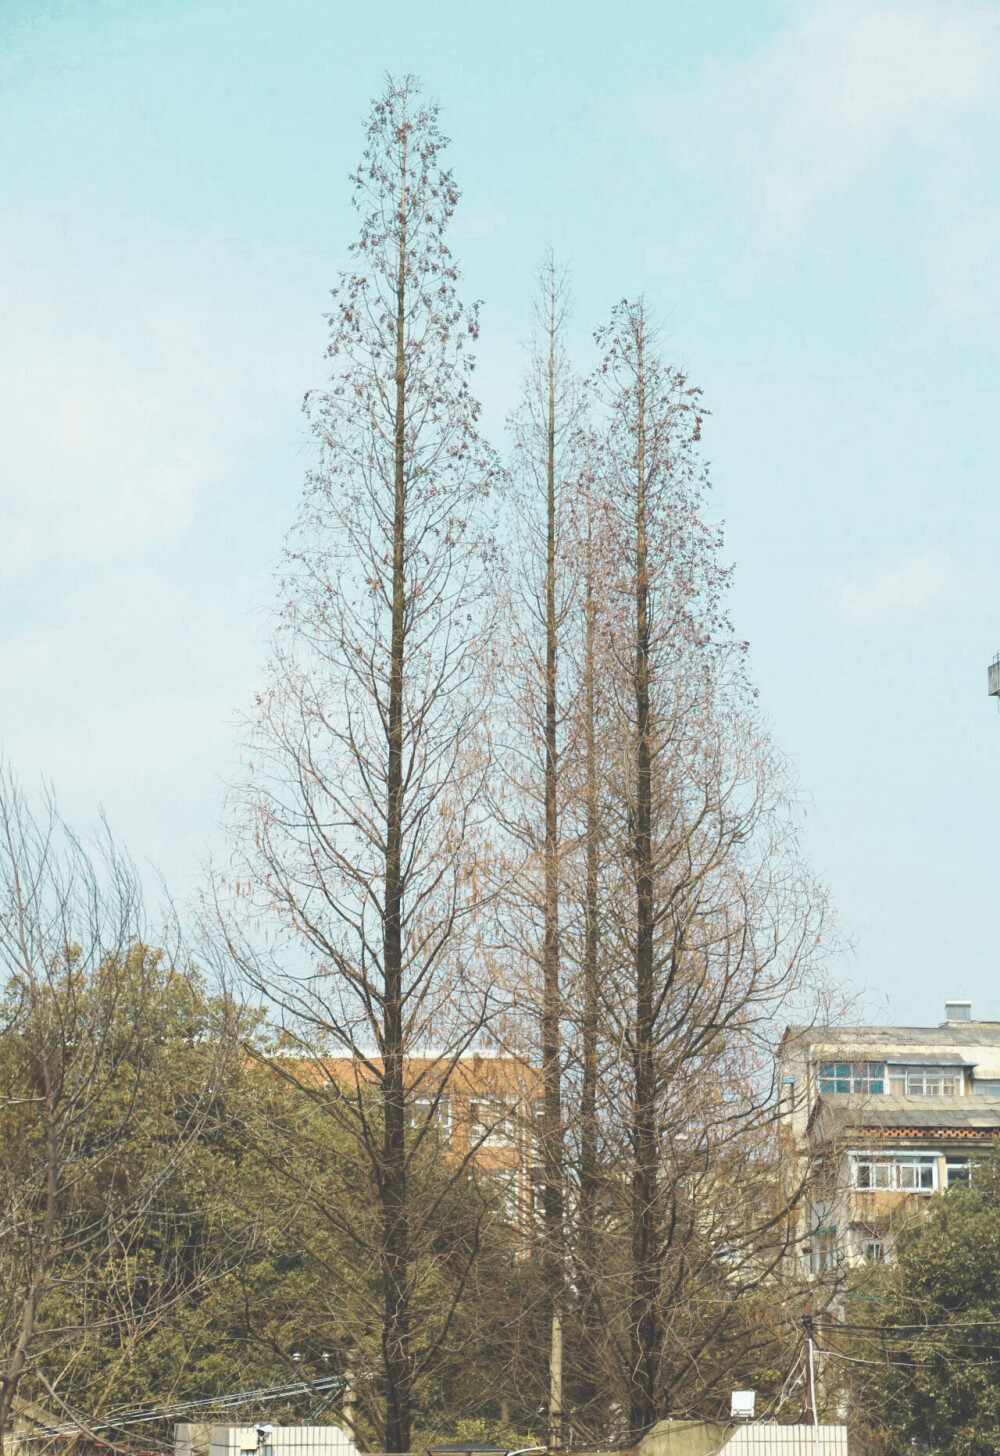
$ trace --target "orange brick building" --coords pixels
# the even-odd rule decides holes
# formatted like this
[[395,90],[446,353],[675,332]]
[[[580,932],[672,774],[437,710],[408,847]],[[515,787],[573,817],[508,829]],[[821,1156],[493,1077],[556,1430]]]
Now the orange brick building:
[[[524,1058],[506,1052],[475,1050],[458,1055],[432,1052],[407,1057],[403,1067],[410,1127],[432,1123],[451,1157],[467,1160],[478,1178],[495,1186],[506,1220],[527,1233],[533,1213],[533,1186],[537,1184],[537,1140],[535,1132],[542,1109],[540,1072]],[[362,1090],[382,1068],[380,1058],[343,1057],[295,1058],[297,1078]]]

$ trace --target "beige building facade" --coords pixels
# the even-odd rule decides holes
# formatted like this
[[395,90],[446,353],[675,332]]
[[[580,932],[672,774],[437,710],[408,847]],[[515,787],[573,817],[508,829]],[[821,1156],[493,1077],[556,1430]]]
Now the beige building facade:
[[900,1215],[955,1184],[974,1180],[976,1164],[989,1155],[1000,1132],[1000,1021],[974,1021],[969,1002],[948,1002],[943,1023],[935,1027],[844,1026],[788,1027],[779,1052],[781,1158],[787,1191],[801,1188],[797,1246],[807,1274],[829,1275],[860,1260],[891,1257],[894,1224]]

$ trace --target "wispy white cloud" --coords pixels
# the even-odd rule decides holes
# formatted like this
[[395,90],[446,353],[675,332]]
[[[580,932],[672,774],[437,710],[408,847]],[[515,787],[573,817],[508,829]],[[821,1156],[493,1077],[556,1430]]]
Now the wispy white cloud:
[[188,522],[199,491],[213,465],[208,431],[193,428],[185,398],[197,369],[175,339],[146,337],[123,343],[78,334],[67,336],[36,327],[5,347],[0,384],[7,406],[0,446],[0,563],[6,571],[27,569],[54,559],[105,561],[177,534]]
[[11,631],[0,639],[0,667],[8,704],[17,705],[0,724],[0,749],[29,784],[41,776],[54,782],[64,811],[73,822],[90,823],[99,805],[107,809],[116,832],[141,858],[153,860],[174,884],[182,884],[198,862],[218,814],[225,776],[236,769],[237,712],[248,703],[262,657],[265,622],[258,609],[268,584],[249,574],[220,582],[198,579],[185,582],[155,567],[107,567],[71,600],[57,580],[47,626]]
[[460,241],[479,241],[493,238],[502,231],[508,220],[508,212],[497,203],[488,201],[468,212],[460,211],[457,217],[454,230],[455,238]]
[[678,164],[748,190],[758,225],[783,233],[796,232],[817,200],[843,187],[870,167],[899,136],[926,141],[992,96],[1000,73],[1000,10],[977,0],[813,0],[792,6],[787,23],[761,47],[740,59],[709,62],[687,91],[667,97],[646,97],[638,103],[642,120]]
[[194,520],[206,488],[223,477],[244,450],[256,418],[246,402],[259,388],[250,364],[230,341],[218,336],[219,321],[173,298],[109,298],[104,309],[93,300],[77,301],[66,278],[47,279],[38,268],[23,264],[24,240],[0,252],[0,266],[19,280],[0,310],[0,391],[4,400],[4,427],[0,434],[0,579],[60,563],[104,564],[130,560],[145,549],[177,542]]
[[959,581],[959,573],[953,560],[941,553],[929,552],[906,557],[856,578],[838,577],[831,584],[834,603],[840,614],[854,622],[869,623],[902,620],[946,603],[954,597]]

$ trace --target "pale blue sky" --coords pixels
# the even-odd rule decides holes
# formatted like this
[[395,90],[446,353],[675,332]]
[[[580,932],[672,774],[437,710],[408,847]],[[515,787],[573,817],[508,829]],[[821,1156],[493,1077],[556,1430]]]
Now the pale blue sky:
[[644,289],[664,317],[667,351],[706,389],[716,502],[738,570],[734,607],[776,735],[789,754],[808,809],[804,841],[857,948],[847,967],[899,1020],[937,1021],[945,996],[971,996],[976,1014],[1000,1017],[997,880],[1000,869],[1000,716],[985,695],[986,663],[1000,643],[998,340],[1000,336],[1000,8],[961,0],[658,0],[587,6],[563,1],[349,5],[317,0],[0,0],[0,511],[0,738],[23,775],[50,774],[71,817],[86,821],[102,803],[136,856],[159,865],[179,895],[191,889],[218,822],[223,783],[234,762],[234,716],[249,699],[263,652],[271,573],[310,455],[298,404],[323,379],[324,311],[355,227],[346,175],[359,156],[362,118],[385,70],[416,70],[441,106],[463,200],[453,236],[469,296],[484,299],[479,385],[494,436],[515,396],[533,267],[550,244],[573,271],[581,364],[590,363],[589,330],[621,295]]

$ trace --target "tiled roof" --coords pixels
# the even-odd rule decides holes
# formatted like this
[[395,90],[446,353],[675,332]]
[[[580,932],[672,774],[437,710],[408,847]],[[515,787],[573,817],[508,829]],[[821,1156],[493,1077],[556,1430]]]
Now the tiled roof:
[[1000,1132],[1000,1096],[975,1095],[969,1096],[907,1097],[886,1095],[820,1094],[810,1118],[810,1128],[819,1127],[827,1134],[852,1128],[878,1129],[961,1130],[967,1135],[977,1132]]
[[863,1026],[788,1026],[784,1039],[805,1045],[836,1046],[841,1050],[884,1049],[895,1046],[949,1046],[960,1047],[994,1045],[1000,1046],[1000,1021],[971,1021],[959,1024],[954,1023],[937,1027]]

